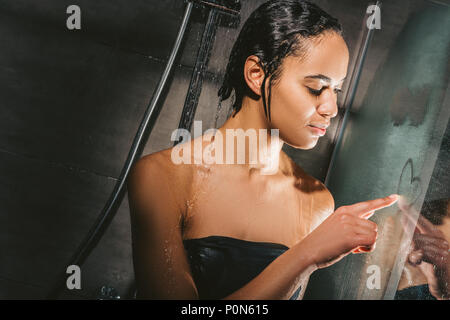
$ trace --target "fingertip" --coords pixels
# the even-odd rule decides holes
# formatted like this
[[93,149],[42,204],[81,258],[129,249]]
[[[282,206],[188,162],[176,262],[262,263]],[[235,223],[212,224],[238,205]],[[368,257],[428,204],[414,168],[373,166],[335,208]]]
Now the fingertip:
[[400,196],[397,194],[393,194],[389,196],[388,195],[388,199],[390,203],[390,205],[391,205],[397,202],[398,201]]
[[372,247],[368,246],[366,247],[361,247],[358,249],[362,252],[367,253],[372,251]]
[[361,248],[362,247],[358,247],[358,248],[353,250],[352,253],[354,254],[358,254],[362,253]]

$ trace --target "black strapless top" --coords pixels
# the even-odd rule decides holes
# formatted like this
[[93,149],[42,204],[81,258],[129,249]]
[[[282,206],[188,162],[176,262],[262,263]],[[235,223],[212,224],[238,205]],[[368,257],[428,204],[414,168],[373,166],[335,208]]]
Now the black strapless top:
[[[221,236],[209,236],[209,237],[194,239],[187,239],[183,241],[184,246],[187,254],[193,277],[199,294],[199,299],[221,299],[238,290],[254,278],[260,273],[274,260],[290,248],[281,244],[266,242],[256,242]],[[301,288],[300,286],[290,299],[294,300],[298,298]]]

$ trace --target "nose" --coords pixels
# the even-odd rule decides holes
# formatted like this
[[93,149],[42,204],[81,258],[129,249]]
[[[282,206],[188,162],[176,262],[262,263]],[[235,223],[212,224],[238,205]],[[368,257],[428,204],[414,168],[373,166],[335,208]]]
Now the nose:
[[337,100],[337,95],[333,90],[329,89],[327,89],[325,93],[324,91],[319,102],[320,103],[317,109],[318,113],[325,117],[333,118],[337,116],[338,111]]

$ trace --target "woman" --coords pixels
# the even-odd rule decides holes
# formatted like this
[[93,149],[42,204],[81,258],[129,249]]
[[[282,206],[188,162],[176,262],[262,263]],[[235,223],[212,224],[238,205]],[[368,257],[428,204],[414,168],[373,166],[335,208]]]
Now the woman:
[[[367,220],[376,210],[393,204],[397,199],[397,195],[341,207],[335,211],[333,197],[322,183],[304,172],[281,149],[283,143],[305,150],[313,148],[337,113],[336,97],[346,76],[349,56],[339,23],[315,5],[305,1],[294,0],[264,2],[246,21],[232,50],[223,85],[219,92],[221,99],[226,99],[235,91],[234,113],[218,130],[223,138],[223,151],[236,139],[225,135],[226,129],[255,129],[259,135],[259,129],[279,129],[279,135],[269,135],[270,152],[253,164],[249,160],[250,146],[245,145],[245,163],[204,165],[194,164],[175,165],[171,160],[173,147],[144,157],[135,164],[129,177],[128,186],[132,225],[134,263],[138,298],[175,299],[276,299],[301,298],[308,277],[314,270],[331,265],[350,253],[369,252],[374,249],[377,233],[376,223]],[[191,146],[200,142],[204,148],[208,144],[200,137],[185,143]],[[262,174],[270,163],[276,163],[276,173]]]

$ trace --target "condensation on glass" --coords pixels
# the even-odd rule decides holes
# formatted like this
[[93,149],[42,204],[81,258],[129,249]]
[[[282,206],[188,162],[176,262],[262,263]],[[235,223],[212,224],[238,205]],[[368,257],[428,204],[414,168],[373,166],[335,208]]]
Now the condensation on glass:
[[[366,63],[380,59],[379,68],[362,67],[361,87],[357,89],[355,98],[335,161],[330,173],[328,186],[335,199],[336,207],[398,193],[414,211],[416,220],[424,201],[449,198],[448,161],[448,150],[440,150],[449,146],[442,143],[448,124],[450,109],[448,84],[449,70],[450,9],[447,5],[432,1],[424,1],[403,18],[404,23],[393,27],[398,29],[394,39],[386,39],[392,36],[392,32],[383,31],[383,21],[403,21],[398,17],[392,17],[393,13],[383,8],[381,30],[376,31],[368,50]],[[400,219],[402,212],[396,204],[378,211],[371,219],[378,224],[378,239],[375,251],[368,254],[351,254],[341,261],[322,272],[322,283],[319,279],[309,285],[320,286],[324,297],[331,299],[393,299],[407,256],[407,249],[413,233],[402,226]],[[375,269],[381,273],[379,287],[374,287],[369,278],[375,273]],[[324,285],[323,279],[329,280]],[[379,49],[388,46],[386,50]]]

